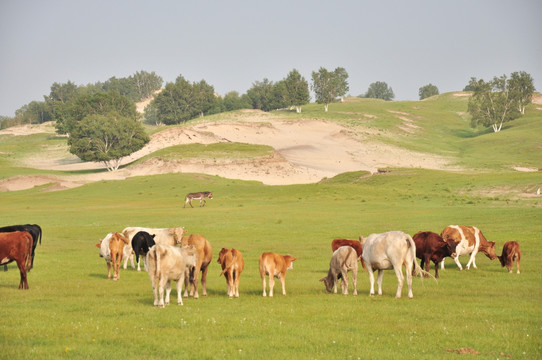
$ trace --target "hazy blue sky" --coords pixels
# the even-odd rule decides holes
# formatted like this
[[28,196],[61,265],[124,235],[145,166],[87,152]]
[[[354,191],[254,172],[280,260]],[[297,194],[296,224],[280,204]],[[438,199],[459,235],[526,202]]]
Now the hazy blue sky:
[[295,67],[310,83],[312,72],[324,67],[330,70],[343,66],[349,73],[350,95],[364,94],[372,82],[384,81],[394,90],[396,100],[418,100],[418,88],[429,83],[436,85],[441,93],[463,89],[471,77],[487,79],[516,71],[526,71],[534,78],[536,89],[542,92],[542,0],[466,0],[320,1],[316,0],[232,1],[149,1],[127,0],[58,1],[0,0],[0,115],[13,116],[16,109],[34,100],[42,101],[54,82],[64,83],[69,80],[79,85],[129,76],[140,70],[155,72],[167,82],[173,82],[180,75],[193,82],[204,79],[221,95],[233,90],[244,93],[258,80],[280,81]]

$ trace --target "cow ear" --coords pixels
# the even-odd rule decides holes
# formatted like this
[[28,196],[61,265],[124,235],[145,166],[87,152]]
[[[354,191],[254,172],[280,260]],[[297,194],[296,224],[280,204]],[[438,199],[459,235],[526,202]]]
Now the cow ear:
[[325,281],[325,278],[322,278],[318,281],[323,282]]

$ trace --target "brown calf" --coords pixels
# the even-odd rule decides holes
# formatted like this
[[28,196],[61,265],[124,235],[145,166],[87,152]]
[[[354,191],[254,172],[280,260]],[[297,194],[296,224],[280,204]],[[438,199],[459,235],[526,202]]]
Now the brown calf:
[[516,261],[517,274],[520,274],[520,261],[521,255],[519,243],[513,241],[509,241],[504,244],[501,256],[497,256],[500,261],[502,267],[506,267],[511,274],[512,272],[513,262]]
[[129,239],[123,235],[117,232],[115,232],[111,237],[109,241],[109,247],[111,256],[111,260],[113,265],[113,280],[116,281],[120,278],[120,268],[122,260],[124,246],[130,243]]
[[15,260],[20,271],[21,280],[18,289],[28,289],[27,274],[30,270],[32,258],[32,251],[33,239],[31,234],[25,231],[15,231],[17,232],[0,233],[0,264],[7,264]]
[[239,296],[239,284],[240,276],[244,268],[244,262],[242,254],[239,250],[235,249],[231,249],[222,248],[219,254],[217,262],[220,264],[223,270],[219,276],[224,275],[226,279],[228,291],[227,289],[227,293],[230,298],[234,296],[238,298]]
[[365,263],[362,257],[362,250],[361,239],[359,240],[341,239],[334,239],[331,244],[332,250],[333,252],[337,250],[339,247],[344,246],[351,246],[356,252],[358,258],[361,262],[362,266],[365,271],[367,271],[366,268]]
[[286,295],[285,284],[285,279],[286,271],[293,268],[293,263],[297,258],[290,255],[282,255],[270,252],[264,252],[259,259],[259,268],[263,289],[263,296],[266,297],[266,283],[265,276],[269,274],[269,296],[273,297],[274,277],[280,278],[282,285],[282,291],[283,295]]
[[182,236],[181,242],[181,246],[187,246],[191,245],[195,246],[197,259],[196,265],[193,278],[190,278],[190,286],[188,285],[189,279],[187,276],[184,281],[185,287],[184,297],[188,297],[188,288],[190,287],[190,296],[192,296],[196,299],[199,298],[197,284],[200,271],[202,272],[201,280],[203,292],[203,296],[207,296],[206,279],[208,267],[212,259],[212,249],[211,244],[207,241],[205,237],[199,234],[192,234],[189,236]]

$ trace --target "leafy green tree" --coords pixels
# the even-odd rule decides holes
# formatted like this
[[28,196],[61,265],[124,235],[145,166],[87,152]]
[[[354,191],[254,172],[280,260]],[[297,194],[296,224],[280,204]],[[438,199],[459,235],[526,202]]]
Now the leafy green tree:
[[310,99],[309,85],[305,78],[300,74],[298,70],[294,69],[287,75],[287,77],[283,80],[286,92],[286,97],[285,101],[287,106],[295,106],[297,114],[301,112],[301,106],[309,103]]
[[237,91],[230,91],[225,95],[223,100],[225,111],[231,111],[241,109],[248,109],[252,108],[251,102],[249,97],[245,94],[241,97]]
[[150,97],[153,93],[161,88],[163,83],[163,79],[154,72],[149,73],[145,71],[137,71],[131,78],[133,82],[136,89],[137,97],[136,101],[140,101]]
[[15,115],[18,124],[40,124],[52,120],[52,114],[50,110],[50,106],[45,102],[32,101],[32,102],[22,107],[16,111]]
[[371,83],[364,97],[367,98],[374,98],[389,101],[393,100],[394,94],[392,88],[388,86],[387,82],[376,81],[378,82]]
[[348,78],[348,74],[345,69],[341,67],[337,67],[334,71],[333,73],[334,77],[334,83],[335,88],[336,96],[340,97],[342,102],[344,97],[349,90]]
[[439,91],[437,87],[434,85],[430,83],[430,84],[423,86],[419,88],[419,99],[422,100],[429,97],[437,95],[439,95]]
[[487,82],[481,79],[479,80],[472,78],[470,84],[474,89],[473,95],[469,98],[468,110],[471,115],[471,125],[473,128],[479,125],[486,127],[492,127],[494,132],[499,132],[502,128],[503,123],[511,121],[521,116],[518,105],[519,101],[514,90],[511,86],[514,83],[507,79],[506,74],[499,77],[494,77],[492,81]]
[[257,81],[253,83],[251,88],[247,91],[247,95],[251,102],[253,109],[259,109],[264,111],[268,111],[272,110],[273,87],[273,83],[266,78],[264,78],[263,81]]
[[513,97],[517,98],[518,102],[518,108],[521,114],[523,115],[525,111],[525,106],[531,103],[532,99],[535,89],[532,77],[527,72],[522,71],[512,73],[509,81],[511,90],[513,93]]
[[110,172],[118,169],[121,163],[122,158],[131,154],[141,149],[145,144],[149,142],[149,137],[145,132],[140,122],[131,118],[120,116],[115,112],[110,112],[106,114],[93,114],[87,116],[76,124],[72,130],[68,139],[69,151],[84,161],[102,162]]
[[345,95],[349,88],[347,80],[348,75],[345,69],[340,67],[336,68],[333,72],[331,72],[321,66],[318,72],[312,71],[312,90],[314,90],[316,102],[324,105],[325,110],[327,113],[329,104],[336,101],[338,97],[342,97]]

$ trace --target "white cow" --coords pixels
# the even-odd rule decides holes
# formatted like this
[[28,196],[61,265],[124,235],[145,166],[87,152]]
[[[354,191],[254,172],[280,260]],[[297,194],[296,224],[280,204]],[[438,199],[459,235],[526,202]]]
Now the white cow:
[[370,295],[374,297],[374,270],[378,270],[378,295],[382,295],[382,286],[383,270],[394,269],[398,280],[398,286],[396,294],[396,298],[400,298],[404,280],[402,266],[405,265],[408,290],[408,297],[413,299],[412,286],[412,271],[414,266],[416,276],[425,273],[416,262],[416,250],[414,240],[407,234],[400,231],[391,231],[380,234],[372,234],[365,238],[361,239],[363,250],[362,256],[365,261],[367,269],[369,273],[370,287]]
[[[196,249],[192,246],[177,247],[168,245],[157,244],[149,250],[146,257],[149,271],[149,275],[153,289],[154,297],[154,306],[163,307],[170,303],[171,281],[173,280],[177,282],[178,305],[183,305],[182,296],[182,285],[187,274],[187,269],[195,267],[197,260]],[[164,287],[166,287],[166,295],[164,303]]]
[[[127,227],[122,231],[123,235],[129,239],[130,243],[124,247],[123,255],[125,260],[123,266],[126,270],[128,261],[130,259],[132,268],[135,269],[133,255],[133,251],[131,243],[132,239],[138,232],[143,231],[155,236],[154,240],[156,244],[175,245],[181,243],[182,236],[186,233],[185,227],[167,228],[156,228],[134,227]],[[139,261],[137,267],[137,271],[141,270]]]
[[111,253],[109,245],[110,239],[114,233],[112,232],[106,235],[96,246],[100,248],[99,256],[104,258],[106,262],[108,271],[108,279],[111,278],[111,264],[112,260],[111,257]]
[[327,276],[319,280],[324,283],[326,287],[326,291],[330,292],[333,287],[333,293],[337,294],[337,289],[338,275],[340,274],[342,278],[341,286],[342,294],[347,296],[348,292],[348,271],[352,271],[353,281],[353,294],[357,296],[357,284],[358,262],[358,258],[356,250],[350,246],[342,246],[335,250],[330,261],[330,267]]

